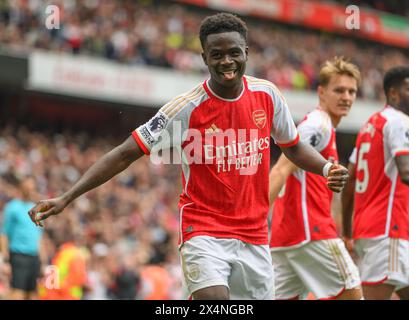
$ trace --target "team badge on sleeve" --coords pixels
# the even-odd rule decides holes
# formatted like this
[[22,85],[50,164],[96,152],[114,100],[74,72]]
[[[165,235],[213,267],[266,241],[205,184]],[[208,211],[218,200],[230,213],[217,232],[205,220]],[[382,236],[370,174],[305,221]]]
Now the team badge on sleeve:
[[157,133],[161,131],[165,128],[168,121],[165,115],[160,113],[159,113],[149,121],[148,124],[149,131],[153,134]]
[[321,134],[317,132],[312,135],[310,139],[310,143],[313,147],[317,147],[321,141],[322,140],[322,136]]
[[408,140],[409,142],[409,129],[407,130],[406,130],[405,134],[406,140]]

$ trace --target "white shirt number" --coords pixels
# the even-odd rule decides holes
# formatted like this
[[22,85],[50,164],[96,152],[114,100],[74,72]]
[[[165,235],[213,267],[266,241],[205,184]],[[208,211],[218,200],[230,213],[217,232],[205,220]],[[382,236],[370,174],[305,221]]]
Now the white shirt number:
[[369,152],[370,148],[370,143],[366,142],[368,143],[362,143],[359,150],[358,157],[357,172],[361,170],[363,170],[363,177],[362,181],[356,180],[355,192],[359,193],[363,193],[367,190],[369,179],[369,173],[368,162],[367,160],[363,158],[366,153]]

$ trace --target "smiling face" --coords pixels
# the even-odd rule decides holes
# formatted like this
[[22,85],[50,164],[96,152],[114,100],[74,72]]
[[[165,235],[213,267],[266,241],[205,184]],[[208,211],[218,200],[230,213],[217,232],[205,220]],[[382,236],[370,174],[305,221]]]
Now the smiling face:
[[217,94],[227,98],[234,98],[235,94],[240,94],[242,87],[242,78],[244,74],[247,60],[248,50],[245,40],[238,32],[225,32],[221,33],[211,34],[207,36],[202,55],[203,59],[209,70],[211,76],[210,83],[211,87]]
[[320,105],[330,116],[334,126],[336,127],[340,120],[342,116],[347,116],[353,104],[356,99],[357,91],[357,81],[353,76],[336,74],[331,76],[330,80],[327,85],[318,87],[319,101],[320,99]]

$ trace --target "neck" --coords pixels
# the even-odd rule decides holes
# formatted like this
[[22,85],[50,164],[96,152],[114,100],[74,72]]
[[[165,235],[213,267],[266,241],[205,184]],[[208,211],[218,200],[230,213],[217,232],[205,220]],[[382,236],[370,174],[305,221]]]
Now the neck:
[[330,114],[329,115],[331,119],[332,124],[334,128],[338,128],[337,127],[339,124],[341,120],[341,117],[337,117]]
[[20,196],[21,200],[24,200],[22,201],[26,202],[30,200],[29,195],[25,194],[21,194],[21,198]]
[[327,108],[321,105],[320,104],[321,109],[326,112],[329,116],[331,120],[332,126],[336,129],[339,124],[341,120],[341,117],[339,116],[334,115],[329,112]]
[[405,108],[395,104],[388,102],[387,101],[387,105],[388,105],[394,108],[395,109],[400,111],[406,114],[407,115],[409,115],[409,109]]
[[227,99],[234,99],[240,96],[243,90],[244,85],[242,80],[235,85],[231,87],[226,87],[222,86],[215,81],[211,78],[210,79],[208,83],[208,84],[212,91],[217,95],[222,98]]

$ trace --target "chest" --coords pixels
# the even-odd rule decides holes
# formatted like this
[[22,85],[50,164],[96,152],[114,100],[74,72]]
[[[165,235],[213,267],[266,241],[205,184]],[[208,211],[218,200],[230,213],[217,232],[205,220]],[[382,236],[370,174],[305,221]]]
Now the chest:
[[328,160],[330,161],[334,161],[339,159],[338,154],[336,143],[336,137],[335,132],[332,128],[331,133],[331,135],[329,141],[327,145],[321,152],[322,156]]
[[206,101],[192,112],[189,124],[190,129],[194,128],[201,131],[201,133],[217,132],[229,130],[233,130],[237,133],[240,131],[248,131],[250,130],[258,132],[262,136],[268,135],[271,130],[271,126],[273,114],[273,107],[272,102],[262,95],[247,95],[238,101],[228,102],[217,99],[210,99]]

